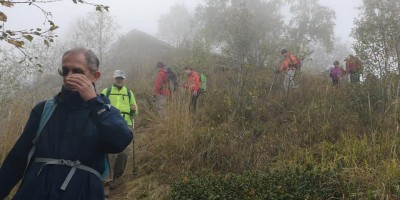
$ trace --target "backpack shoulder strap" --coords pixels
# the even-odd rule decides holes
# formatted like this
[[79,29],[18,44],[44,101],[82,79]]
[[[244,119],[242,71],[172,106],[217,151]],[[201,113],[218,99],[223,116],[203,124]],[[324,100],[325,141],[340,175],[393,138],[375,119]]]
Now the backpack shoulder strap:
[[129,104],[131,101],[131,89],[130,91],[127,87],[127,95],[129,100]]
[[34,142],[35,145],[44,127],[50,118],[54,111],[56,107],[56,104],[54,98],[47,100],[44,107],[40,121],[39,127],[33,142]]
[[28,155],[27,162],[24,175],[25,174],[28,167],[33,156],[35,152],[37,142],[44,127],[50,118],[54,111],[56,107],[56,103],[54,98],[47,100],[44,106],[44,108],[42,112],[42,116],[41,116],[38,129],[36,133],[35,137],[32,142],[33,145]]
[[106,93],[105,97],[106,95],[107,99],[109,97],[111,93],[111,89],[113,88],[109,87],[108,86]]
[[103,180],[108,176],[106,175],[110,175],[111,178],[112,176],[110,168],[109,155],[107,154],[105,154],[104,163],[104,170],[101,176],[101,179]]

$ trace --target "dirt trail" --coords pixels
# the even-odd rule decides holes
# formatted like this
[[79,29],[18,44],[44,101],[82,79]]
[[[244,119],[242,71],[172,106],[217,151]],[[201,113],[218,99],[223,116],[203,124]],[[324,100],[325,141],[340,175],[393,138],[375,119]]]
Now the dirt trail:
[[135,177],[132,175],[124,175],[121,179],[120,181],[121,183],[118,187],[110,191],[110,197],[106,199],[109,200],[120,200],[129,199],[125,196],[134,188],[128,188],[126,183],[127,183],[134,179]]
[[[142,179],[146,179],[140,174],[133,175],[132,171],[133,167],[132,158],[132,144],[127,147],[128,156],[128,160],[126,168],[124,173],[122,177],[117,180],[116,183],[117,187],[114,189],[110,191],[110,196],[105,200],[128,200],[133,199],[132,196],[136,196],[133,194],[135,193],[142,189],[141,186]],[[141,141],[141,137],[148,132],[148,128],[141,127],[136,130],[135,131],[135,140],[136,168],[138,164],[138,149]]]

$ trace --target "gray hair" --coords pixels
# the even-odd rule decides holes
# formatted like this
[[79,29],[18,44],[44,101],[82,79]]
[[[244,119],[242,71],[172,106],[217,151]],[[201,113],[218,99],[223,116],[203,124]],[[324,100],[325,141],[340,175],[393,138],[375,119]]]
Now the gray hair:
[[99,59],[95,53],[91,50],[81,47],[77,47],[79,48],[74,48],[65,52],[62,57],[62,62],[66,56],[70,54],[82,54],[85,56],[86,60],[88,66],[91,71],[97,71],[99,68]]

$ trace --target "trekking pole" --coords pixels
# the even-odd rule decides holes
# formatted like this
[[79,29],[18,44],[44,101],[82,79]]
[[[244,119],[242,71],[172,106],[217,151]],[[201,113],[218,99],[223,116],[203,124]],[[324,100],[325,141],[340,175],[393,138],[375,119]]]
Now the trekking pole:
[[[135,177],[137,174],[136,158],[135,149],[135,142],[136,138],[133,138],[132,141],[132,173]],[[132,116],[132,123],[133,121],[132,128],[132,132],[134,129],[135,123],[133,122],[135,122]]]
[[276,78],[276,74],[274,71],[273,76],[273,80],[270,86],[270,87],[269,91],[267,95],[268,95],[268,97],[271,92],[275,82]]
[[135,177],[136,176],[138,172],[137,171],[136,161],[135,148],[135,142],[136,141],[132,140],[132,173]]

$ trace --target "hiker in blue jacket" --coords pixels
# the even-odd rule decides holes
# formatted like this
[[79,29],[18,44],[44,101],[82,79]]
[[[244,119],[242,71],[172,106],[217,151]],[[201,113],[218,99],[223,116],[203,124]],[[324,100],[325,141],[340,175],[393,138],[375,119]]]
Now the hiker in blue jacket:
[[[4,199],[21,179],[23,179],[13,199],[20,200],[71,200],[86,199],[95,200],[104,199],[104,193],[102,175],[107,167],[104,156],[108,153],[120,153],[129,145],[133,138],[133,134],[120,114],[118,110],[113,107],[109,106],[109,101],[103,96],[97,96],[94,83],[98,80],[101,74],[98,70],[99,62],[97,57],[92,51],[82,48],[77,48],[66,52],[62,58],[62,67],[60,71],[64,83],[60,93],[54,97],[53,106],[54,110],[49,117],[43,110],[47,111],[48,101],[40,103],[34,107],[22,134],[4,161],[0,169],[0,199]],[[43,127],[42,131],[38,131],[42,118],[47,116],[48,120]],[[38,142],[33,142],[36,137]]]

